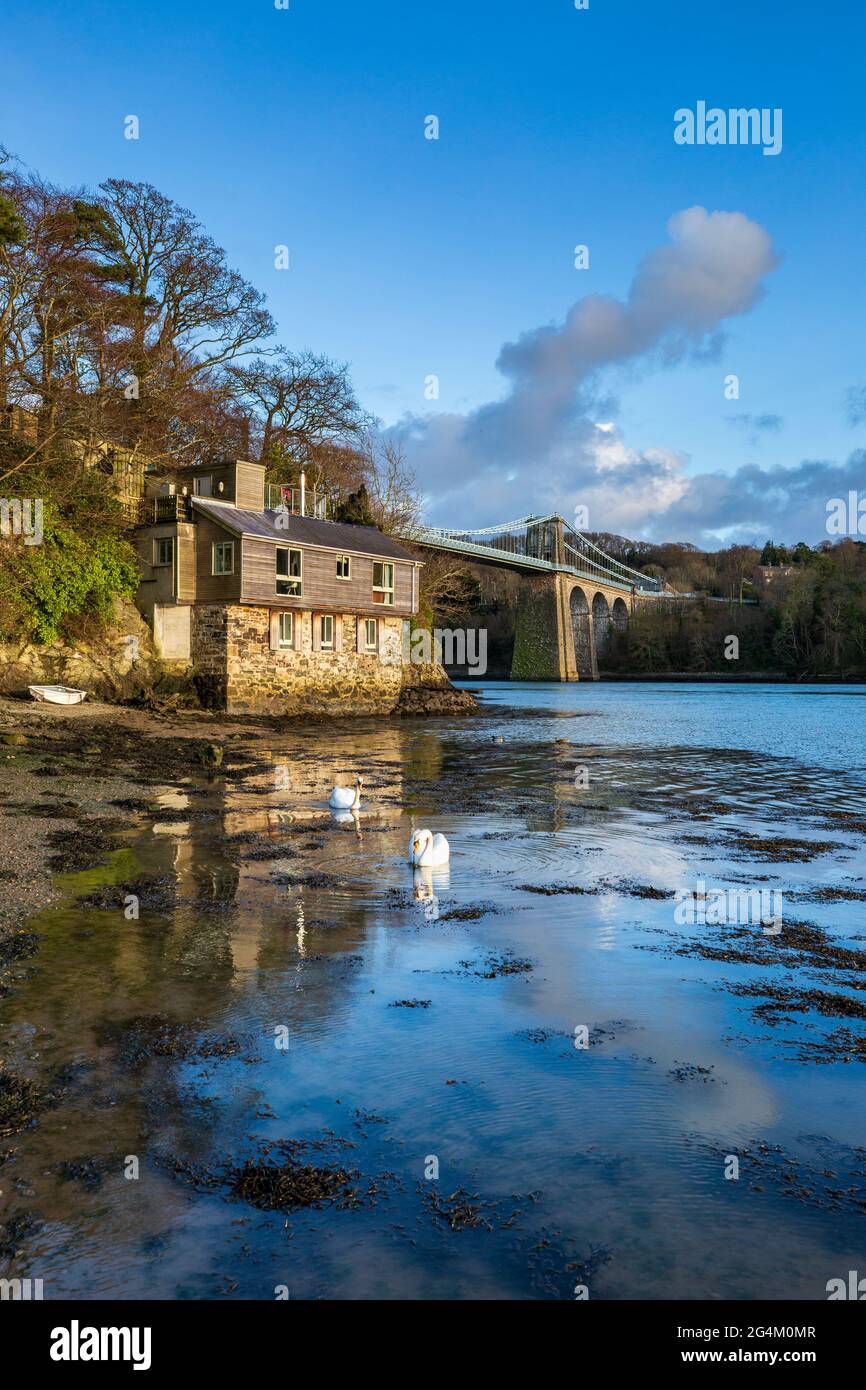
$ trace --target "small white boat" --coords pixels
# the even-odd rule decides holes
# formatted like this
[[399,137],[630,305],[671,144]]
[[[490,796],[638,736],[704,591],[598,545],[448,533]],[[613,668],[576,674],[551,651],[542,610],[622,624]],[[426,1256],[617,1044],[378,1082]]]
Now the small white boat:
[[57,685],[32,685],[28,687],[31,697],[36,700],[65,705],[71,705],[81,703],[86,697],[87,692],[81,689]]

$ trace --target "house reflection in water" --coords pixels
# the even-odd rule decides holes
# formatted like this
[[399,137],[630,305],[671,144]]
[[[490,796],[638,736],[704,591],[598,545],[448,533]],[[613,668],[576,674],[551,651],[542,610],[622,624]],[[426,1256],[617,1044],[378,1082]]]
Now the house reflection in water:
[[[153,826],[153,853],[161,860],[161,871],[175,877],[176,897],[170,943],[166,942],[166,963],[211,985],[225,982],[232,997],[251,988],[263,973],[286,970],[292,950],[302,959],[356,952],[371,928],[382,928],[381,887],[371,869],[374,863],[403,856],[405,832],[400,826],[406,734],[400,726],[380,726],[364,731],[365,796],[358,814],[332,812],[327,803],[334,784],[350,785],[356,773],[358,732],[311,733],[255,749],[255,763],[238,774],[213,775],[205,785],[159,797],[166,816]],[[209,994],[209,1011],[219,1007],[219,996]]]

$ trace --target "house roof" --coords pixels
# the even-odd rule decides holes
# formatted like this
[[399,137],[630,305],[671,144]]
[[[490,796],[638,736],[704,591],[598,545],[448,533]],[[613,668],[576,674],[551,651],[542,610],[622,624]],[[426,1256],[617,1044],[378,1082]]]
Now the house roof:
[[197,497],[191,499],[194,508],[235,534],[265,539],[283,544],[303,545],[364,554],[416,563],[420,563],[407,549],[374,527],[325,521],[309,517],[299,517],[275,510],[249,511],[212,499]]

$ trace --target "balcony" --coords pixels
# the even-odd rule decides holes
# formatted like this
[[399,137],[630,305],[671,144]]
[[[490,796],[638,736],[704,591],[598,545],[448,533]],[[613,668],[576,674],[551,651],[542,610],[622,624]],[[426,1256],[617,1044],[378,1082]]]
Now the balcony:
[[191,511],[189,498],[179,494],[168,495],[142,499],[139,508],[138,525],[167,524],[191,520]]
[[304,515],[322,520],[330,519],[337,494],[332,491],[324,489],[306,488],[303,514],[301,508],[301,489],[294,485],[266,484],[267,510],[287,510],[290,515],[297,516]]

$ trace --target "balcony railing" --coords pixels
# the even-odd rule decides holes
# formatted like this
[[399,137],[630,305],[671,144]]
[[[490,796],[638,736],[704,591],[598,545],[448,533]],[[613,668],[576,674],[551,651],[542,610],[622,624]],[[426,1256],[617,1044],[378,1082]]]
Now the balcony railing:
[[[291,515],[298,516],[302,515],[301,504],[301,489],[294,485],[268,484],[266,489],[267,495],[267,506],[269,510],[287,510]],[[336,494],[329,490],[309,488],[305,489],[303,515],[327,521],[332,513]]]
[[188,497],[178,494],[173,494],[158,497],[141,499],[139,508],[139,525],[147,525],[173,523],[190,519],[190,503]]

